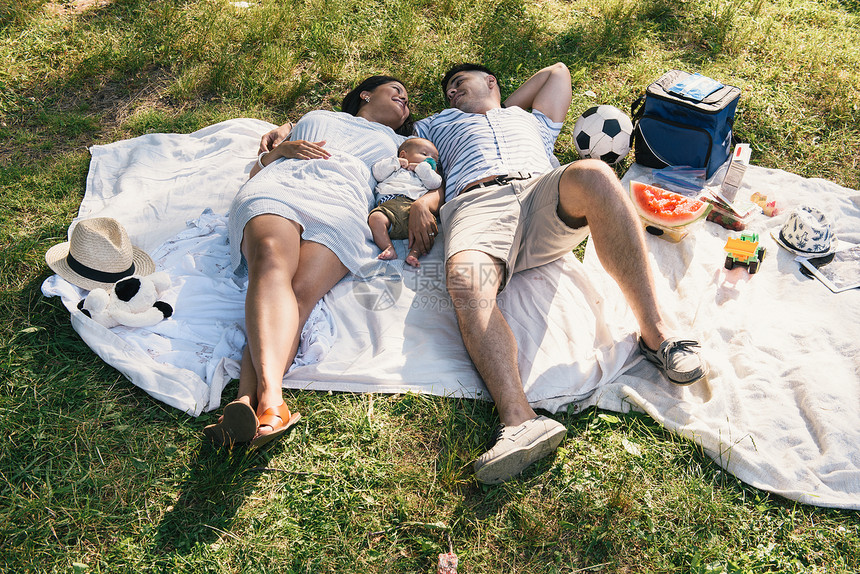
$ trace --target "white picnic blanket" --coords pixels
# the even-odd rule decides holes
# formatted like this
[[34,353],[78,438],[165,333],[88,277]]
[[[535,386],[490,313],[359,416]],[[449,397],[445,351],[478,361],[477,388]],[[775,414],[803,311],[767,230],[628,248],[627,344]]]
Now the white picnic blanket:
[[[669,428],[696,441],[722,466],[749,484],[809,504],[860,509],[860,293],[856,290],[834,295],[817,281],[803,277],[790,257],[765,232],[785,219],[760,217],[752,223],[770,252],[757,275],[750,277],[743,268],[725,271],[723,246],[729,231],[705,222],[678,245],[648,237],[660,298],[682,332],[699,336],[712,371],[708,381],[681,388],[672,386],[634,352],[635,325],[628,307],[589,246],[583,265],[573,257],[515,276],[500,302],[518,340],[523,379],[530,402],[553,413],[569,404],[574,411],[592,405],[615,411],[642,410]],[[124,223],[134,243],[146,248],[174,283],[164,298],[176,308],[174,316],[150,329],[105,329],[74,309],[83,293],[55,275],[42,284],[45,295],[59,295],[71,314],[72,325],[96,353],[153,396],[192,415],[220,407],[222,389],[236,373],[244,336],[242,328],[244,286],[229,270],[224,212],[250,170],[259,138],[272,124],[245,119],[228,121],[188,135],[153,134],[93,149],[87,188],[78,218],[110,215]],[[365,392],[414,392],[463,397],[489,398],[463,347],[442,279],[441,241],[417,271],[395,262],[384,276],[344,279],[324,299],[305,328],[299,358],[283,382],[287,388]],[[860,244],[860,194],[831,183],[753,167],[747,173],[741,194],[753,189],[777,198],[786,209],[803,201],[818,206],[833,217],[840,240]],[[649,172],[634,165],[633,176],[647,178]]]
[[[651,235],[647,239],[661,303],[702,342],[704,354],[711,366],[710,380],[685,387],[657,384],[657,370],[644,361],[600,390],[585,402],[613,411],[642,410],[666,427],[696,441],[721,466],[748,484],[809,504],[860,509],[860,289],[834,294],[818,280],[803,277],[791,253],[778,247],[768,231],[779,228],[791,209],[803,203],[819,207],[834,223],[836,234],[842,244],[860,244],[860,193],[820,179],[805,179],[783,171],[750,167],[737,197],[747,197],[755,191],[777,200],[784,212],[771,219],[759,214],[746,229],[758,233],[767,253],[758,272],[751,276],[744,268],[724,269],[726,238],[739,235],[707,221],[676,245]],[[634,164],[623,180],[650,181],[650,170]],[[584,264],[594,274],[600,273],[592,246],[588,247]],[[605,294],[609,301],[620,297],[618,291]]]
[[[175,308],[174,316],[148,329],[104,328],[75,309],[85,293],[55,275],[42,284],[45,295],[59,295],[71,313],[72,326],[98,355],[154,397],[193,415],[220,407],[222,388],[236,375],[244,341],[243,322],[245,284],[230,271],[225,216],[231,201],[250,171],[261,134],[274,126],[257,120],[239,119],[221,123],[188,135],[152,134],[91,149],[92,158],[85,196],[74,224],[84,217],[111,216],[122,222],[134,244],[150,251],[158,269],[169,273],[174,284],[162,298]],[[374,259],[368,262],[369,270],[387,269],[385,275],[344,279],[323,299],[306,326],[297,363],[284,379],[285,388],[371,392],[418,392],[447,396],[489,398],[463,346],[444,284],[441,240],[423,259],[420,271],[404,265],[402,257],[386,267]],[[627,321],[612,323],[601,295],[606,286],[589,278],[573,255],[556,263],[521,275],[508,287],[500,304],[520,342],[520,357],[527,394],[535,404],[552,411],[588,395],[621,372],[635,347],[635,336]]]

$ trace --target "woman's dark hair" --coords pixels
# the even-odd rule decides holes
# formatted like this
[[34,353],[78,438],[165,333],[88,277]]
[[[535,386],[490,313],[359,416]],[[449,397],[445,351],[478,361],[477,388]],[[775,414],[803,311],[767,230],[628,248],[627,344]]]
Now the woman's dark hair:
[[[372,76],[364,80],[344,97],[341,106],[341,111],[348,113],[351,115],[356,116],[363,102],[361,99],[360,94],[365,91],[371,92],[382,85],[394,82],[404,84],[399,79],[389,76],[379,75],[377,76]],[[412,135],[414,119],[410,112],[403,124],[398,128],[394,130],[397,134],[405,136]]]

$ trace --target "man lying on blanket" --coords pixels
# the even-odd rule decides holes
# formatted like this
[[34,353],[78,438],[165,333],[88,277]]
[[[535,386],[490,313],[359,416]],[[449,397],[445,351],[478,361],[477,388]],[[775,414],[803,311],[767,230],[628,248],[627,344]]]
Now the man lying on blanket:
[[572,100],[570,76],[565,64],[559,63],[536,72],[502,103],[498,81],[491,71],[477,64],[462,64],[447,71],[441,85],[451,108],[416,123],[416,134],[432,141],[438,149],[446,178],[446,200],[440,211],[445,240],[446,279],[466,349],[494,399],[501,423],[494,436],[496,443],[473,464],[478,481],[494,484],[507,480],[555,450],[567,432],[564,425],[536,414],[525,397],[517,363],[517,344],[495,300],[514,273],[559,259],[591,234],[600,262],[620,287],[640,326],[640,349],[674,384],[690,384],[707,375],[708,367],[697,351],[698,342],[671,336],[657,301],[653,278],[647,261],[642,226],[614,171],[602,161],[587,159],[559,167],[552,150]]

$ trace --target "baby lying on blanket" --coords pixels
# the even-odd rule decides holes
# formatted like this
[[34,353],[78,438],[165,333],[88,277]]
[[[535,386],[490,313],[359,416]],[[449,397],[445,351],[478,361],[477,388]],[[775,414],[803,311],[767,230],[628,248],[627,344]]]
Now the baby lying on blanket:
[[[398,149],[398,157],[391,157],[379,161],[373,165],[372,172],[378,182],[376,190],[376,207],[369,213],[368,222],[375,243],[382,251],[377,258],[385,260],[395,259],[396,255],[391,239],[408,239],[408,225],[411,204],[428,191],[439,188],[443,180],[437,171],[438,152],[435,146],[428,140],[421,138],[410,138],[403,142]],[[417,251],[412,248],[406,258],[406,263],[412,266],[418,267]]]

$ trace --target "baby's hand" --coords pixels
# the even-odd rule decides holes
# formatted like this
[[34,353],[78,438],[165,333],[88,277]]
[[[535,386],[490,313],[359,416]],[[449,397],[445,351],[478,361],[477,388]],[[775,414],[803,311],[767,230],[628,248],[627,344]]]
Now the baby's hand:
[[405,167],[404,165],[405,169],[406,169],[410,171],[415,171],[416,167],[421,164],[419,163],[408,163]]
[[408,165],[410,165],[407,159],[402,157],[398,158],[400,166],[400,167],[404,169],[409,169]]

